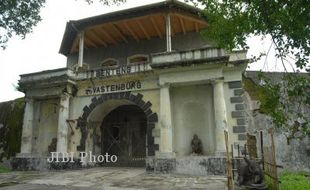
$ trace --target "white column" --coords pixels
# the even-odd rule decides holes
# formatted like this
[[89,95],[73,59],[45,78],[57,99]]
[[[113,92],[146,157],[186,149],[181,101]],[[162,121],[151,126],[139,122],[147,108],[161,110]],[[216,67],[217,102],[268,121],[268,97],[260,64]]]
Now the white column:
[[172,137],[172,121],[171,116],[172,118],[171,109],[170,96],[169,89],[169,85],[162,85],[160,89],[160,153],[163,155],[168,155],[168,156],[172,155]]
[[83,62],[84,46],[84,31],[81,31],[79,34],[80,39],[79,40],[79,50],[78,63],[78,67],[82,67],[83,66]]
[[67,143],[68,125],[66,120],[69,118],[69,104],[70,96],[67,94],[63,94],[60,98],[59,112],[58,121],[57,143],[57,152],[67,152]]
[[24,115],[23,124],[22,134],[21,151],[19,152],[24,153],[31,153],[32,151],[32,144],[33,128],[33,124],[34,112],[33,108],[34,106],[33,99],[27,98],[26,97],[26,102]]
[[166,38],[167,48],[167,52],[171,52],[172,49],[171,44],[171,18],[169,14],[167,14],[166,17]]
[[216,80],[214,83],[214,90],[213,88],[214,94],[214,104],[215,124],[215,132],[216,150],[216,154],[219,155],[223,155],[224,152],[225,154],[225,143],[224,130],[228,130],[227,127],[226,107],[225,102],[225,97],[224,93],[223,84],[224,82],[221,80]]

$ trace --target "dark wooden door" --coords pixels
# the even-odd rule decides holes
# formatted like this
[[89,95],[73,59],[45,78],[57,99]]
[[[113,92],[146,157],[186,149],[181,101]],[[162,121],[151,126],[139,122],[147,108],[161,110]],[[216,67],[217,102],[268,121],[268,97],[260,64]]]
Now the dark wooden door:
[[108,153],[110,155],[115,155],[118,157],[118,161],[115,163],[104,163],[104,165],[109,166],[116,166],[141,167],[145,166],[146,148],[146,121],[144,118],[144,112],[142,116],[141,114],[134,109],[126,110],[129,108],[124,108],[120,109],[113,110],[106,118],[103,122],[102,127],[102,154]]

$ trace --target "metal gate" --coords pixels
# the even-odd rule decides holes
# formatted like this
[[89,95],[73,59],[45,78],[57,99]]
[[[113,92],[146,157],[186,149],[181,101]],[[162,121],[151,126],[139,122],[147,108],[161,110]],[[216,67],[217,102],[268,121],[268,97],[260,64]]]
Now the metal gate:
[[145,167],[146,147],[146,121],[142,121],[134,122],[125,121],[123,122],[104,122],[101,128],[101,136],[102,138],[101,143],[101,148],[102,154],[108,153],[110,155],[116,155],[118,159],[116,163],[105,163],[104,166],[115,166],[138,167]]

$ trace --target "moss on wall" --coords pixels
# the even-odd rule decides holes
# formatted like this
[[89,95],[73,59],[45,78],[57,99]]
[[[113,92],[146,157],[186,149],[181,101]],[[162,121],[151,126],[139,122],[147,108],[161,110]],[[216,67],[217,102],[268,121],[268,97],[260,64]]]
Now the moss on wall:
[[16,153],[20,152],[21,140],[23,120],[25,103],[24,98],[20,98],[12,101],[4,102],[0,103],[0,161],[4,158],[10,158],[11,156],[15,156]]
[[272,112],[274,112],[276,105],[273,105],[278,102],[272,100],[276,100],[276,98],[271,99],[271,97],[273,94],[268,93],[268,89],[264,88],[253,81],[253,79],[249,77],[247,77],[243,75],[243,76],[242,80],[244,89],[249,95],[251,99],[251,100],[255,100],[260,102],[260,105],[259,112],[263,114],[271,115]]
[[243,75],[242,81],[243,83],[244,90],[248,93],[252,100],[259,100],[260,92],[259,86],[250,78],[247,77]]

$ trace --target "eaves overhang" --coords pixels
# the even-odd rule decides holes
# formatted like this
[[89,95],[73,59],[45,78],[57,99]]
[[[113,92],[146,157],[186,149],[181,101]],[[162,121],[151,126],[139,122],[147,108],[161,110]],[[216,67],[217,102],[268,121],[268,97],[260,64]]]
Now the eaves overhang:
[[184,3],[174,0],[170,0],[161,2],[129,9],[114,12],[100,15],[79,20],[69,21],[66,26],[59,52],[60,54],[67,55],[78,50],[78,33],[81,31],[86,31],[86,48],[91,47],[106,46],[110,44],[116,44],[125,41],[127,37],[131,37],[138,41],[144,39],[149,39],[153,37],[161,37],[165,34],[162,18],[165,13],[173,13],[172,21],[176,23],[172,27],[173,35],[176,33],[195,31],[199,31],[207,26],[206,17],[202,18],[202,10]]

